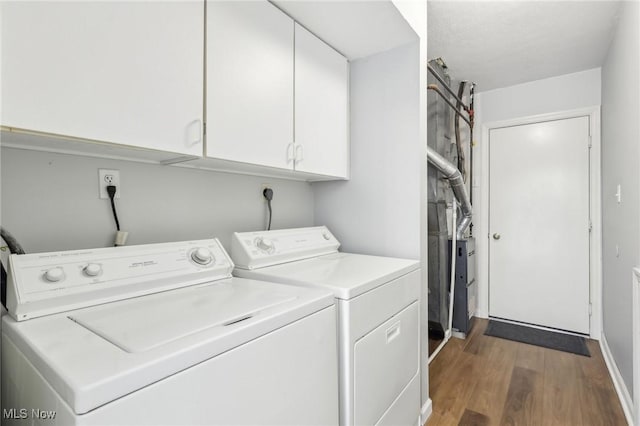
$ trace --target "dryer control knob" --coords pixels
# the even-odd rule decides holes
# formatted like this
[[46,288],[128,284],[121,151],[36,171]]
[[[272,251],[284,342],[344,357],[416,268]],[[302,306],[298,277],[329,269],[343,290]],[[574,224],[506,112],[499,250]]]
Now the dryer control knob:
[[55,267],[48,270],[44,273],[44,279],[47,281],[52,282],[56,282],[60,281],[64,278],[65,274],[63,269],[59,267]]
[[211,252],[207,248],[200,247],[193,251],[191,255],[191,259],[195,262],[199,264],[204,265],[211,263],[213,259]]
[[264,252],[269,253],[273,252],[275,250],[275,246],[273,242],[267,238],[259,237],[256,241],[256,246],[261,250]]
[[93,277],[98,276],[102,271],[102,269],[101,265],[94,263],[90,263],[83,268],[83,272],[86,276]]
[[325,240],[330,240],[330,236],[325,232],[323,232],[322,235]]

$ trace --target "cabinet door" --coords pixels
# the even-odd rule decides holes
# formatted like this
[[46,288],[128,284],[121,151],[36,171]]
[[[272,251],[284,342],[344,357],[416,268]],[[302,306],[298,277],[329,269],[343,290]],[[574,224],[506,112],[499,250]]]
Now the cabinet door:
[[158,2],[18,2],[2,1],[2,124],[10,127],[186,154],[202,155],[201,130],[203,110],[203,71],[204,1]]
[[296,153],[295,169],[300,171],[338,177],[348,177],[349,146],[348,142],[348,62],[345,58],[301,26],[296,23],[295,44],[295,131]]
[[279,168],[293,168],[292,152],[293,132],[293,20],[266,1],[209,1],[207,5],[207,117],[206,156]]

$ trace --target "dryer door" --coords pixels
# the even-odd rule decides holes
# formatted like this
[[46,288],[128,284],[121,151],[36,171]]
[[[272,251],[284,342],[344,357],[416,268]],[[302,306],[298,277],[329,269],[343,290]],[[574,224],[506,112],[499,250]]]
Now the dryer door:
[[359,425],[372,425],[377,423],[380,418],[417,373],[419,364],[419,318],[418,301],[413,303],[389,319],[356,342],[354,352],[354,377],[355,381],[354,392],[354,424]]

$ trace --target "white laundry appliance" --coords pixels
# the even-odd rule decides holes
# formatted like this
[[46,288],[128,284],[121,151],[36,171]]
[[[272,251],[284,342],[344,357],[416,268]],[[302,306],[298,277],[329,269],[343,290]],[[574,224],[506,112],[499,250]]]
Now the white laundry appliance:
[[44,425],[181,425],[208,424],[227,425],[250,424],[297,425],[306,424],[325,425],[338,424],[338,391],[334,299],[330,292],[231,277],[233,264],[217,239],[11,256],[8,295],[9,314],[2,319],[2,379],[3,424],[25,424],[24,419]]
[[415,425],[419,423],[420,409],[419,342],[419,309],[420,279],[419,262],[411,260],[344,253],[338,251],[339,243],[325,226],[308,228],[238,233],[233,234],[231,254],[236,266],[234,276],[284,283],[307,288],[330,289],[337,300],[340,385],[340,425]]

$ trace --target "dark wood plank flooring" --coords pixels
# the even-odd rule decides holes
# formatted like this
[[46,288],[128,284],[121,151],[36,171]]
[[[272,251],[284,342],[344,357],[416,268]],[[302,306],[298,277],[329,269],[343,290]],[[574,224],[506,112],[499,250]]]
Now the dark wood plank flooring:
[[566,425],[621,426],[627,424],[597,341],[587,341],[591,358],[483,335],[488,320],[476,320],[475,326],[466,340],[451,339],[429,367],[430,383],[430,394],[433,404],[433,413],[426,425],[431,426],[449,425],[480,426],[503,425],[538,425],[543,426]]

